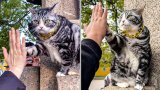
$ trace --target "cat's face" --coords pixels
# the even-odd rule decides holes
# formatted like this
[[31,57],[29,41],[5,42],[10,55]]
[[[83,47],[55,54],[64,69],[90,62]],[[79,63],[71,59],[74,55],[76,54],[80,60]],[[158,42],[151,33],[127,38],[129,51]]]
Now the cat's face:
[[46,34],[50,32],[54,32],[52,31],[57,29],[57,25],[59,24],[58,16],[55,14],[51,13],[51,12],[55,5],[53,7],[49,8],[35,9],[30,10],[30,11],[32,14],[31,18],[32,16],[31,26],[32,24],[32,29],[35,33],[42,34]]
[[142,9],[137,9],[127,10],[123,12],[119,18],[118,25],[120,29],[119,33],[120,32],[124,32],[122,31],[129,30],[131,32],[137,32],[140,28],[143,23],[142,14],[144,8],[140,8]]

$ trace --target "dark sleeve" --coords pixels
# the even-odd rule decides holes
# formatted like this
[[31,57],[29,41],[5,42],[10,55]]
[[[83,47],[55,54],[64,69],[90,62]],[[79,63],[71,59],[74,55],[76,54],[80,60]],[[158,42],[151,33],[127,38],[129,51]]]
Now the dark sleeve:
[[5,71],[2,75],[1,77],[0,75],[0,90],[26,90],[26,86],[11,72],[9,71]]
[[98,44],[94,41],[90,39],[84,39],[83,41],[82,39],[81,46],[81,90],[88,90],[90,84],[95,75],[95,73],[97,70],[99,66],[99,61],[101,57],[102,52]]

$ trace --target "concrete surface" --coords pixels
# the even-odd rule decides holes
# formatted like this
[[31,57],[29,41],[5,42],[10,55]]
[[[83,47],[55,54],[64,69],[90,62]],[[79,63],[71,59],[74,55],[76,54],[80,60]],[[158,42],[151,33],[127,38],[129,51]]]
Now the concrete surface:
[[41,58],[40,69],[40,90],[58,90],[58,84],[57,80],[56,75],[58,68],[58,66],[52,62],[51,62],[50,58],[43,56],[39,57]]
[[40,82],[39,84],[40,80],[40,76],[39,78],[40,71],[39,67],[25,67],[21,77],[22,82],[26,85],[26,90],[40,90],[40,87],[39,89],[40,86]]
[[57,77],[58,83],[58,90],[80,90],[80,76],[78,75],[67,75],[63,77]]
[[[115,87],[111,86],[108,86],[110,87],[106,87],[106,88],[102,90],[136,90],[132,87],[128,88],[122,88],[113,86]],[[143,90],[155,90],[155,87],[151,86],[149,87],[148,85],[146,88],[145,86]]]
[[93,80],[90,85],[89,90],[99,90],[104,87],[104,80]]
[[80,10],[79,6],[80,6],[79,0],[42,0],[42,7],[50,7],[54,5],[52,4],[58,3],[54,10],[53,11],[53,12],[66,17],[66,18],[74,20],[72,19],[79,19],[80,15]]

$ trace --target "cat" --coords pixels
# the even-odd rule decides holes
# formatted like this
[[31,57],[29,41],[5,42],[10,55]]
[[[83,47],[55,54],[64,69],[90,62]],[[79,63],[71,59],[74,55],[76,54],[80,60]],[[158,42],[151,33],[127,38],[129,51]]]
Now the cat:
[[113,31],[109,30],[106,35],[105,39],[106,39],[111,49],[114,54],[114,57],[111,65],[110,74],[111,79],[108,79],[108,76],[107,76],[105,81],[107,85],[104,86],[112,85],[115,86],[124,87],[126,88],[130,86],[133,86],[135,89],[142,90],[145,85],[147,84],[148,80],[148,75],[150,63],[152,55],[151,49],[150,46],[150,33],[147,27],[145,26],[144,25],[142,14],[144,10],[144,7],[142,7],[138,9],[126,10],[120,15],[118,22],[118,26],[120,30],[117,31],[119,32],[115,34]]
[[63,76],[68,75],[68,72],[71,66],[76,63],[77,64],[81,63],[80,62],[79,57],[80,53],[80,27],[77,25],[69,21],[69,20],[62,16],[52,12],[57,4],[57,3],[52,6],[52,7],[36,9],[30,9],[32,19],[30,23],[28,25],[29,30],[34,37],[36,37],[36,44],[31,46],[28,46],[27,49],[27,55],[30,56],[36,56],[45,55],[50,57],[53,62],[57,62],[61,65],[61,69],[60,70],[57,74],[57,76]]

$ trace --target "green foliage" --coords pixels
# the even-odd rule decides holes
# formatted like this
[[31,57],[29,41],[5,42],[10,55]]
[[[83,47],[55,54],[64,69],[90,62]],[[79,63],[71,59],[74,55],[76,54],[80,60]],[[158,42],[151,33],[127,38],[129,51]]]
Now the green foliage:
[[[117,19],[120,14],[123,10],[124,2],[124,0],[82,0],[81,3],[82,8],[81,11],[81,25],[83,29],[85,24],[89,24],[91,16],[92,11],[91,8],[92,7],[97,4],[95,3],[97,2],[102,2],[102,5],[103,7],[108,9],[108,20],[107,20],[109,24],[110,29],[116,31],[118,30],[117,25]],[[101,43],[102,55],[100,62],[100,67],[109,67],[113,57],[115,56],[112,54],[110,49],[109,46],[106,41],[103,40],[102,45]],[[85,34],[83,33],[82,33],[83,35]]]
[[[29,34],[27,29],[28,23],[30,20],[31,19],[29,14],[28,9],[29,8],[38,7],[30,3],[26,2],[26,0],[2,0],[0,3],[0,47],[7,47],[5,48],[9,49],[9,40],[8,31],[9,31],[11,27],[13,27],[20,30],[20,31],[26,35],[28,41],[32,41],[35,39]],[[1,48],[0,51],[0,59],[3,59],[2,50]]]

